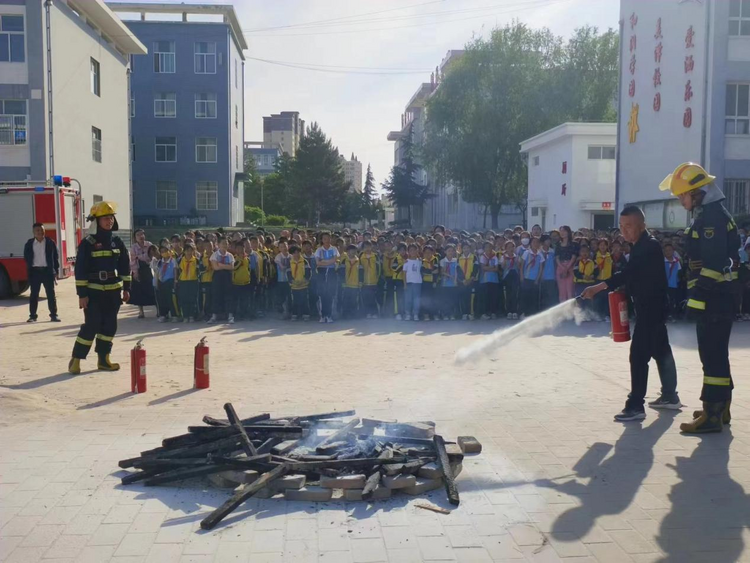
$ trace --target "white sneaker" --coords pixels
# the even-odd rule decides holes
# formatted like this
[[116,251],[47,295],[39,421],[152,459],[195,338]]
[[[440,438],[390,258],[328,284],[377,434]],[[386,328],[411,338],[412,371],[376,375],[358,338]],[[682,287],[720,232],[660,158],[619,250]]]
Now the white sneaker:
[[319,323],[323,323],[322,324],[326,323],[326,317],[322,317],[322,315],[319,320]]
[[217,318],[216,314],[212,314],[210,318],[207,322],[209,324],[213,324],[217,322]]
[[292,315],[290,319],[292,321],[297,321],[298,319],[297,315]]
[[402,320],[402,316],[399,314],[398,313],[395,317],[395,320],[400,321]]
[[468,321],[469,315],[465,314],[463,315],[462,316],[462,320],[466,321],[467,319]]
[[233,324],[235,323],[235,319],[233,315],[229,315],[228,318],[228,324]]
[[407,314],[404,316],[404,320],[407,321],[411,321],[411,315]]
[[424,315],[424,319],[422,320],[429,321],[431,320],[430,315]]
[[162,316],[163,317],[159,317],[158,320],[159,323],[165,323],[167,321],[166,317]]
[[513,320],[518,320],[519,317],[518,314],[514,313],[513,316]]
[[507,319],[510,320],[514,319],[513,318],[513,314],[512,313],[508,313],[507,315]]
[[327,317],[326,322],[329,323],[333,323],[334,321],[332,317]]
[[177,317],[172,317],[171,321],[172,323],[176,323],[180,322],[180,319]]
[[482,320],[489,320],[490,318],[490,316],[486,314],[484,314],[479,318]]
[[475,315],[468,315],[468,320],[473,321],[475,317],[473,316]]
[[187,323],[189,322],[189,318],[183,318],[183,322],[182,320],[183,323]]
[[451,316],[449,320],[451,321],[455,321],[456,319],[456,317],[455,316]]

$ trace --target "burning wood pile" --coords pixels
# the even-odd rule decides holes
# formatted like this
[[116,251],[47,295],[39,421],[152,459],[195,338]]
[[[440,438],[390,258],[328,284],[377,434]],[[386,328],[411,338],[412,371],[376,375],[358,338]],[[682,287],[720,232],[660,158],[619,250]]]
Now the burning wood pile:
[[210,530],[250,497],[265,498],[283,494],[287,500],[324,501],[333,499],[370,501],[389,498],[394,491],[417,496],[444,486],[450,504],[459,505],[459,497],[455,478],[461,470],[464,453],[479,453],[482,446],[472,437],[459,437],[458,444],[448,443],[436,433],[434,422],[401,423],[356,417],[354,410],[297,417],[273,418],[267,413],[241,420],[230,402],[224,405],[227,420],[203,417],[204,426],[189,426],[188,433],[164,439],[161,447],[142,452],[140,456],[120,461],[119,467],[137,469],[121,479],[124,485],[142,481],[147,486],[168,484],[206,475],[215,485],[236,488],[230,498],[201,522],[201,528]]

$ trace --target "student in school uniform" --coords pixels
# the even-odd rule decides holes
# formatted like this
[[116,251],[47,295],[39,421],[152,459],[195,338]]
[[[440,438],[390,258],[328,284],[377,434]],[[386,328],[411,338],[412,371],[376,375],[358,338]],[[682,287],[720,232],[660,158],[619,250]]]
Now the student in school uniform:
[[502,272],[502,280],[504,288],[507,317],[510,320],[517,320],[518,316],[520,285],[520,267],[519,260],[515,251],[515,243],[511,241],[507,241],[505,247],[505,251],[498,261]]
[[391,262],[393,295],[392,295],[394,306],[395,320],[402,320],[402,311],[406,312],[404,299],[405,283],[404,265],[408,257],[408,247],[405,242],[398,243],[396,252]]
[[218,241],[218,248],[212,255],[210,259],[210,263],[213,270],[212,287],[211,286],[212,298],[212,314],[208,322],[212,324],[217,322],[219,317],[226,315],[228,324],[233,324],[235,321],[233,313],[229,307],[229,297],[232,290],[232,273],[234,270],[234,257],[229,251],[229,242],[225,237],[221,237]]
[[479,257],[479,295],[482,314],[481,319],[485,320],[497,318],[497,311],[500,276],[499,271],[499,261],[493,250],[493,243],[489,242],[485,242],[483,246],[483,252]]
[[395,251],[392,241],[388,240],[383,237],[378,241],[378,248],[381,265],[380,298],[380,307],[381,316],[388,317],[392,317],[395,315],[394,310],[395,310],[393,297],[395,290],[393,283],[393,276],[392,263],[395,256]]
[[[600,282],[608,280],[613,276],[613,261],[609,249],[609,245],[607,239],[600,239],[598,243],[598,250],[595,259],[598,272],[597,279]],[[603,292],[594,297],[594,305],[598,314],[602,317],[603,321],[609,322],[608,300],[607,293]]]
[[669,312],[668,320],[674,321],[678,313],[680,303],[679,299],[680,287],[679,289],[680,274],[682,267],[680,261],[675,254],[674,247],[671,242],[667,242],[663,246],[665,269],[667,280],[667,293]]
[[529,248],[523,254],[521,260],[521,289],[522,311],[521,318],[535,314],[539,311],[540,288],[540,284],[543,272],[544,261],[544,257],[540,252],[540,239],[535,237],[531,241]]
[[291,258],[288,251],[288,244],[284,241],[280,240],[277,247],[279,252],[274,259],[276,267],[276,285],[275,289],[276,297],[276,309],[281,315],[283,319],[289,319],[291,314],[290,301],[291,297],[289,279],[287,273],[288,272]]
[[436,288],[439,281],[439,263],[438,258],[435,254],[435,250],[432,246],[428,244],[423,249],[422,279],[421,302],[421,310],[424,320],[428,321],[432,318],[438,321],[437,308],[438,304],[436,298]]
[[321,304],[321,312],[320,323],[333,323],[333,301],[337,288],[336,265],[340,256],[338,249],[331,245],[331,234],[324,231],[321,235],[321,246],[315,251],[315,255],[319,285],[318,286]]
[[479,273],[479,269],[476,257],[473,251],[473,244],[468,240],[462,243],[461,254],[458,259],[458,264],[461,275],[463,281],[459,284],[459,307],[461,314],[463,320],[474,320],[474,308],[476,285]]
[[263,308],[265,287],[266,283],[267,256],[261,246],[259,237],[253,235],[248,239],[251,247],[251,255],[254,255],[256,259],[253,288],[254,294],[253,298],[254,308],[251,312],[258,317],[264,316],[264,312]]
[[526,231],[522,231],[520,234],[520,244],[516,247],[515,252],[518,257],[522,259],[524,255],[530,248],[531,241],[531,237],[530,233]]
[[249,314],[250,295],[252,291],[251,279],[250,262],[242,242],[238,242],[234,244],[234,249],[233,253],[235,258],[234,267],[232,274],[232,290],[231,309],[236,320],[245,320]]
[[[590,247],[586,244],[582,244],[579,249],[579,256],[573,268],[575,291],[575,295],[580,296],[586,288],[591,286],[597,283],[597,278],[599,273],[595,261],[590,259]],[[583,301],[583,308],[590,309],[589,301]]]
[[360,260],[357,254],[357,248],[355,244],[350,244],[346,247],[346,251],[340,262],[340,270],[342,273],[343,284],[342,291],[342,312],[343,318],[348,319],[356,318],[358,313],[358,309],[360,286]]
[[446,256],[440,261],[440,307],[443,320],[455,320],[460,313],[459,306],[459,287],[461,271],[456,258],[456,247],[452,244],[448,244],[445,249]]
[[418,247],[415,243],[408,244],[408,256],[402,267],[402,272],[405,284],[404,291],[404,320],[408,321],[412,320],[419,321],[419,316],[421,303],[422,277],[422,270],[423,264],[421,259],[418,254]]
[[367,319],[374,319],[378,318],[378,310],[377,299],[378,285],[380,277],[380,263],[377,255],[373,250],[373,245],[370,239],[365,239],[362,244],[363,251],[360,257],[361,283],[362,283],[361,296],[362,306]]
[[183,322],[193,322],[197,319],[198,309],[199,280],[198,267],[198,260],[195,254],[195,244],[191,241],[187,241],[184,246],[183,255],[178,263],[177,286],[178,301],[180,305]]
[[301,319],[304,321],[309,321],[309,298],[308,293],[310,280],[312,276],[311,266],[309,262],[303,255],[300,247],[296,245],[292,245],[289,249],[291,257],[289,262],[288,279],[290,280],[292,311],[291,320],[294,321]]
[[157,274],[156,278],[157,282],[157,306],[159,318],[159,322],[166,322],[170,316],[173,322],[178,322],[178,316],[174,304],[173,296],[177,266],[177,262],[172,253],[171,249],[165,246],[160,249],[161,258],[157,262]]
[[541,284],[541,309],[546,310],[558,304],[559,300],[556,276],[556,269],[554,249],[552,247],[552,238],[548,235],[541,236],[542,246],[540,252],[544,258],[543,269]]
[[310,269],[310,273],[309,286],[307,292],[308,299],[307,310],[309,315],[319,314],[318,280],[316,259],[313,250],[313,244],[311,240],[303,240],[301,247],[302,257],[308,262]]
[[203,320],[207,320],[211,317],[212,311],[212,296],[211,287],[213,276],[213,270],[210,263],[210,259],[214,251],[213,245],[211,241],[207,239],[201,243],[201,253],[198,259],[199,279],[199,312]]

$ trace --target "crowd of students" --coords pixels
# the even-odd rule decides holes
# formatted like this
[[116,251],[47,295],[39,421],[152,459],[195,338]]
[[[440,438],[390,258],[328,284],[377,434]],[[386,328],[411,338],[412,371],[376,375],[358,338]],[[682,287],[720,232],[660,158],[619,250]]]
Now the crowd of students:
[[[439,225],[430,233],[363,231],[345,229],[334,233],[297,229],[282,231],[278,237],[260,228],[254,233],[188,231],[151,245],[139,229],[130,259],[134,284],[130,303],[139,306],[141,318],[145,316],[144,306],[156,305],[159,322],[236,322],[278,313],[283,319],[330,323],[335,318],[391,318],[406,321],[497,319],[520,320],[578,295],[588,286],[608,279],[629,260],[630,246],[615,229],[609,232],[580,229],[574,233],[567,225],[545,234],[537,224],[528,232],[519,226],[499,232],[453,232]],[[653,232],[664,248],[665,274],[668,279],[670,318],[681,318],[687,294],[683,258],[682,233]],[[742,303],[738,303],[738,320],[750,320],[750,242],[743,230],[742,266],[740,276],[744,291]],[[593,303],[583,302],[592,312],[591,318],[608,321],[607,295],[601,293]]]

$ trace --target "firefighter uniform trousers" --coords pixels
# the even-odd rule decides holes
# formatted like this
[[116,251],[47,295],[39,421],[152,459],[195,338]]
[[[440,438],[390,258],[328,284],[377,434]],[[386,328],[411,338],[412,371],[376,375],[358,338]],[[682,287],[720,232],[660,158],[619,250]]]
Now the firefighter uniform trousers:
[[688,281],[689,298],[686,309],[697,318],[697,341],[704,374],[701,400],[708,403],[721,403],[731,400],[733,385],[729,360],[729,342],[736,308],[735,291],[739,288],[738,273],[740,237],[735,222],[719,200],[703,205],[696,211],[692,225],[687,229]]
[[84,312],[84,323],[81,327],[74,345],[72,358],[85,359],[96,339],[95,351],[101,359],[110,353],[117,328],[117,317],[122,300],[122,290],[129,291],[131,279],[128,252],[121,239],[108,231],[99,230],[96,234],[87,236],[79,245],[75,267],[76,289],[79,297],[88,297],[88,305]]
[[89,299],[88,307],[84,311],[84,323],[81,327],[75,342],[72,355],[74,358],[85,359],[89,352],[95,338],[96,341],[95,352],[100,356],[110,354],[117,329],[117,317],[121,302],[121,294],[120,290],[98,291],[91,290],[88,295]]

